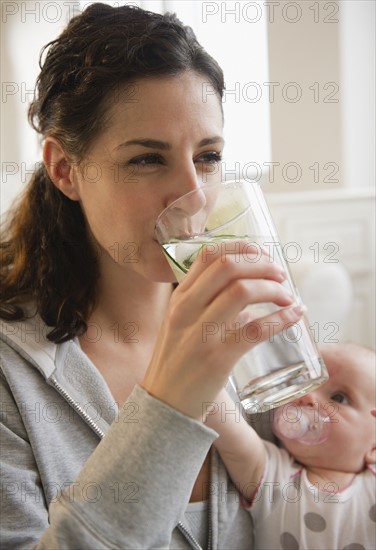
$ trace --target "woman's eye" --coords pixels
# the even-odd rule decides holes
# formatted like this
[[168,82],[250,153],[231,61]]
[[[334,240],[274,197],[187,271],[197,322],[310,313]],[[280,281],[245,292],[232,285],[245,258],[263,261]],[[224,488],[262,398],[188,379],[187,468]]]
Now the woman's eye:
[[197,157],[195,161],[197,163],[205,163],[203,164],[213,165],[218,163],[222,160],[222,156],[221,153],[213,151],[209,151],[211,152],[206,152]]
[[342,393],[337,393],[331,396],[331,401],[334,401],[341,404],[348,404],[349,402],[349,401],[346,395]]
[[161,155],[157,154],[147,154],[145,155],[141,155],[132,159],[127,163],[129,164],[139,166],[141,167],[146,166],[157,164],[162,164],[163,162]]

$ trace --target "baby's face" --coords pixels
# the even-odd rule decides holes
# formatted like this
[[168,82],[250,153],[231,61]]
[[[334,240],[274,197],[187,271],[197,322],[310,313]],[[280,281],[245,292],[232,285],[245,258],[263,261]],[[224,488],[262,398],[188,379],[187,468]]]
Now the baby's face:
[[329,438],[325,442],[319,445],[310,446],[291,440],[280,438],[286,448],[298,461],[307,466],[327,468],[332,470],[355,473],[361,471],[367,463],[376,462],[376,419],[370,411],[374,411],[376,402],[375,359],[371,352],[350,346],[338,346],[325,347],[322,354],[330,376],[329,380],[315,391],[295,402],[298,406],[313,405],[320,413],[331,418]]

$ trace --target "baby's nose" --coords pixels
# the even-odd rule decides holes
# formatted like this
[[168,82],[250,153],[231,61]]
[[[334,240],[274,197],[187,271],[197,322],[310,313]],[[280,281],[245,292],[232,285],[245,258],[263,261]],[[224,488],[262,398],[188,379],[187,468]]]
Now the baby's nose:
[[307,406],[312,407],[316,404],[318,403],[318,397],[316,393],[315,392],[311,392],[298,399],[296,403],[300,406]]

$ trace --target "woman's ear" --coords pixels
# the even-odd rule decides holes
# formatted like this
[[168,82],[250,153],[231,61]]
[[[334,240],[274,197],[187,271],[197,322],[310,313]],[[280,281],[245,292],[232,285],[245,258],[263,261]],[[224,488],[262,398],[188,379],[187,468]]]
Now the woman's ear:
[[73,176],[73,166],[71,161],[66,154],[60,143],[52,137],[47,137],[44,143],[43,150],[43,158],[45,166],[51,180],[58,189],[71,200],[76,201],[80,200],[80,197],[77,191]]

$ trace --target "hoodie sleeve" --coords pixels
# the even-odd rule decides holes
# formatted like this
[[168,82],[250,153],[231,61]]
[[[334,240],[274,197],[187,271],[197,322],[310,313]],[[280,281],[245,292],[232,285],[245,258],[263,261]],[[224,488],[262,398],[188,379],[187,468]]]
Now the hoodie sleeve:
[[0,419],[1,493],[0,509],[1,525],[0,547],[5,548],[13,548],[22,549],[31,548],[42,532],[48,528],[48,516],[43,488],[32,448],[18,408],[9,387],[0,370],[0,404],[1,410]]
[[[2,385],[1,406],[7,413],[1,421],[1,440],[3,499],[1,542],[4,548],[67,549],[104,549],[113,548],[130,549],[169,548],[173,529],[182,516],[189,500],[191,490],[206,455],[217,434],[209,428],[162,403],[137,386],[127,400],[137,407],[137,415],[132,423],[127,422],[127,413],[121,413],[93,452],[74,482],[74,491],[70,486],[47,508],[42,486],[32,448],[16,404],[6,382],[1,378]],[[24,498],[20,498],[20,479],[24,488]]]

